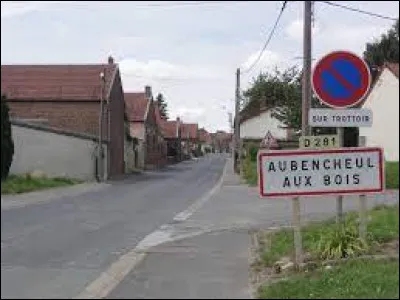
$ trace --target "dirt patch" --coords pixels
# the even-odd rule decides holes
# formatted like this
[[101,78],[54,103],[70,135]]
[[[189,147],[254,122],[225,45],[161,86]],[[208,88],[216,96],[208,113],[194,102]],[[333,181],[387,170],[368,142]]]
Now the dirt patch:
[[399,239],[395,239],[395,240],[385,243],[373,246],[373,252],[378,254],[392,256],[399,255]]
[[[254,230],[250,232],[251,237],[250,254],[250,268],[249,272],[250,276],[250,288],[253,296],[256,297],[260,286],[266,282],[273,283],[278,281],[285,280],[286,276],[294,272],[289,268],[283,271],[280,265],[276,264],[270,267],[265,266],[260,257],[261,250],[269,243],[268,235],[272,232],[279,230],[277,229],[275,230]],[[281,263],[285,265],[286,264],[290,263],[293,259],[286,257],[281,259]]]

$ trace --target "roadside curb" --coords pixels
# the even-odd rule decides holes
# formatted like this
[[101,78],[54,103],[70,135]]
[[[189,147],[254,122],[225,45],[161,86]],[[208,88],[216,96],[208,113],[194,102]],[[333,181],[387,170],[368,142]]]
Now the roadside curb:
[[110,186],[109,184],[103,183],[83,183],[72,186],[66,187],[53,188],[42,190],[25,193],[9,195],[1,195],[1,211],[6,210],[23,207],[31,205],[39,204],[49,202],[52,200],[68,196],[77,196],[89,192],[97,191],[101,190]]

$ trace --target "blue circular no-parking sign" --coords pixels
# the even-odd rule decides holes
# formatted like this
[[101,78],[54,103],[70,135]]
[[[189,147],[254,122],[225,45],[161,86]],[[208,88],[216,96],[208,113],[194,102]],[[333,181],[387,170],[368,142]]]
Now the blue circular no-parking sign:
[[355,106],[362,101],[368,92],[370,87],[371,77],[368,66],[363,59],[352,53],[347,51],[335,51],[321,58],[316,65],[313,71],[312,78],[312,87],[317,97],[325,104],[334,108],[346,108]]

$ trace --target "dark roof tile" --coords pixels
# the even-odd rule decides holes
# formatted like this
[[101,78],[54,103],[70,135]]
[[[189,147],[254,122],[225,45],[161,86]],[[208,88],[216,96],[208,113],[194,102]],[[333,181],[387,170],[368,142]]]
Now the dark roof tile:
[[101,71],[105,73],[106,83],[106,89],[103,96],[107,95],[111,86],[116,69],[118,68],[116,64],[94,64],[92,65],[1,65],[1,93],[6,95],[9,100],[44,100],[59,101],[100,100],[102,89],[102,81],[100,75]]
[[137,93],[126,93],[124,94],[125,106],[126,113],[129,121],[134,122],[143,122],[145,119],[145,115],[147,110],[148,102],[148,101],[144,92],[141,92]]

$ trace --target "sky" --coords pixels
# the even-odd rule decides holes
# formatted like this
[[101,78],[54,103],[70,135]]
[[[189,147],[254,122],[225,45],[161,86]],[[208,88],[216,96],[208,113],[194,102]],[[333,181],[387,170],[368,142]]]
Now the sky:
[[[105,63],[111,54],[120,67],[125,92],[144,91],[144,85],[150,85],[155,95],[161,92],[165,97],[168,105],[170,120],[180,116],[184,122],[195,122],[210,131],[223,130],[229,131],[228,112],[234,112],[235,83],[236,69],[246,70],[259,54],[282,6],[282,1],[259,2],[245,1],[209,1],[184,1],[178,5],[176,1],[109,1],[88,2],[80,1],[1,1],[1,64],[54,64]],[[334,7],[322,2],[315,2],[312,43],[313,58],[317,59],[333,50],[349,50],[361,56],[367,42],[371,42],[389,29],[394,22]],[[249,72],[242,74],[240,84],[241,90],[247,89],[251,84],[252,80],[259,72],[301,64],[304,1],[288,2],[275,33],[257,65]],[[399,17],[399,1],[340,1],[341,4],[395,18]]]

